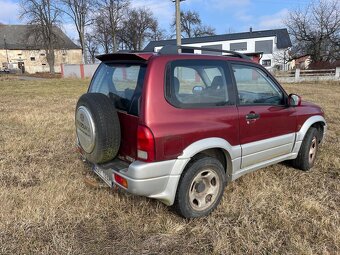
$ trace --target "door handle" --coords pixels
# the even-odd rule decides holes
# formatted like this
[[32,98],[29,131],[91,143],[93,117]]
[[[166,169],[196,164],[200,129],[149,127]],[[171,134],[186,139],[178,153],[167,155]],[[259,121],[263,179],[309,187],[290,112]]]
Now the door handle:
[[246,120],[255,120],[260,118],[260,115],[256,113],[252,112],[246,115]]

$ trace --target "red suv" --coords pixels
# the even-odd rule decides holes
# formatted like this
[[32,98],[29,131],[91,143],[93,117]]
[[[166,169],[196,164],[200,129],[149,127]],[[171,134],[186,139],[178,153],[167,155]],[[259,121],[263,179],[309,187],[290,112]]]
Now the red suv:
[[292,94],[288,95],[272,75],[260,65],[252,62],[245,56],[236,52],[224,51],[224,56],[177,53],[178,47],[166,47],[157,53],[119,53],[97,56],[102,62],[96,71],[86,94],[81,96],[76,107],[76,128],[79,151],[87,161],[93,163],[93,169],[110,187],[117,186],[131,193],[157,199],[168,205],[174,205],[179,214],[187,218],[206,216],[219,204],[226,184],[249,172],[289,159],[294,167],[307,171],[313,166],[318,149],[326,130],[326,123],[322,109],[318,105],[302,101],[299,96]]

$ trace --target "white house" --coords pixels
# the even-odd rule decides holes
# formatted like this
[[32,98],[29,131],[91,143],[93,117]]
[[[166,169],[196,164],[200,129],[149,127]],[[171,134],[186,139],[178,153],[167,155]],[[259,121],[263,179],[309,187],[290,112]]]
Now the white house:
[[[258,62],[268,68],[272,68],[275,66],[282,69],[285,62],[285,57],[287,53],[288,49],[292,44],[287,29],[279,29],[256,31],[251,30],[248,32],[226,34],[192,38],[186,38],[182,39],[182,46],[190,46],[211,48],[221,50],[230,50],[239,52],[253,57],[253,60]],[[169,40],[151,41],[144,49],[144,51],[152,51],[157,52],[165,45],[176,45],[176,39],[171,39]],[[209,52],[193,50],[190,52],[192,53],[204,54]],[[221,55],[221,52],[216,52],[215,54]],[[184,51],[188,53],[190,51],[186,50]],[[208,53],[212,54],[213,52]]]

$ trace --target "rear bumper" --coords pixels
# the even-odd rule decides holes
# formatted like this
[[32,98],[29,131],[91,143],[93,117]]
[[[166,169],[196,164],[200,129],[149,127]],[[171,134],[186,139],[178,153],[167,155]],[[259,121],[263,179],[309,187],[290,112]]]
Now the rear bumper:
[[[100,169],[105,174],[104,179],[102,175],[98,175],[107,182],[108,177],[113,184],[118,186],[132,194],[144,196],[157,199],[168,205],[172,205],[174,201],[177,187],[180,176],[179,174],[174,174],[179,167],[183,168],[187,162],[187,159],[178,159],[159,162],[145,163],[147,162],[136,161],[130,164],[117,159],[107,164],[99,165],[95,165],[96,169]],[[126,179],[128,184],[126,188],[115,181],[114,175],[118,175]]]

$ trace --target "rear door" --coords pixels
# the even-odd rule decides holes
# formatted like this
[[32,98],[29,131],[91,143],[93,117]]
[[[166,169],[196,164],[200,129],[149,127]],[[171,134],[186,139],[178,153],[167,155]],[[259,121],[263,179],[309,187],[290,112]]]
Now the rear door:
[[287,107],[285,103],[285,93],[271,78],[269,74],[261,68],[251,64],[240,64],[236,63],[231,65],[238,96],[238,107],[240,134],[240,140],[242,151],[242,159],[241,168],[245,168],[286,154],[290,153],[295,139],[296,121],[295,109],[292,107]]
[[102,93],[108,96],[117,109],[120,122],[121,136],[121,142],[120,149],[117,156],[125,160],[132,161],[136,158],[137,132],[139,117],[139,103],[143,86],[146,67],[145,62],[141,61],[140,62],[136,61],[129,62],[125,61],[118,61],[108,62],[104,61],[98,68],[92,81],[88,93]]

